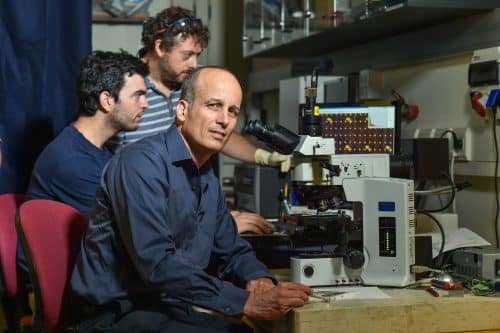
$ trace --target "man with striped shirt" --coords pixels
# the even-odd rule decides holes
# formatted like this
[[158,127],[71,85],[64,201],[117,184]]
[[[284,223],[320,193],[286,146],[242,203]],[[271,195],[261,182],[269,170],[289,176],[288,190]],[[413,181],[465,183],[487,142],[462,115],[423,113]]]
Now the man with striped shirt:
[[145,80],[147,89],[146,96],[149,106],[141,122],[139,129],[132,131],[123,131],[118,134],[118,143],[120,147],[136,141],[142,138],[159,132],[166,131],[173,123],[175,119],[175,115],[171,110],[175,110],[179,100],[180,90],[176,90],[172,91],[170,97],[167,97],[160,92],[150,80],[148,76]]
[[[181,85],[191,71],[198,66],[198,57],[208,44],[209,36],[208,26],[203,25],[201,19],[194,17],[190,11],[180,7],[170,7],[147,19],[143,24],[142,39],[143,48],[139,51],[139,55],[148,65],[151,74],[146,78],[147,91],[146,95],[149,105],[145,112],[139,129],[133,132],[120,132],[116,143],[120,147],[145,137],[168,129],[174,122],[176,109],[179,99]],[[288,171],[291,162],[290,156],[264,150],[258,148],[238,133],[233,132],[223,151],[226,155],[244,162],[275,166],[280,167],[282,172]],[[257,214],[234,212],[233,216],[237,223],[239,232],[270,233],[274,227]]]

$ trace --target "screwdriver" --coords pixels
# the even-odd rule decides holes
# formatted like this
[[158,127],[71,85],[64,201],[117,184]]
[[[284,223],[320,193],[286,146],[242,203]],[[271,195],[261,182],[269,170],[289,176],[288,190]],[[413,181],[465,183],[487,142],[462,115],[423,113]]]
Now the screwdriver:
[[448,282],[435,279],[432,279],[431,282],[432,286],[440,288],[445,290],[460,289],[462,288],[459,285]]
[[425,291],[429,292],[432,296],[437,297],[439,297],[440,296],[438,292],[431,286],[429,286],[425,288]]

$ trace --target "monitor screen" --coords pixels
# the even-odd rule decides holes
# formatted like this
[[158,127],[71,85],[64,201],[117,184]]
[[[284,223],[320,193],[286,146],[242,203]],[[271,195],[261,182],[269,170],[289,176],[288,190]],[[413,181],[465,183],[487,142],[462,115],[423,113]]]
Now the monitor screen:
[[396,109],[394,105],[386,106],[340,106],[332,104],[324,104],[318,103],[321,120],[322,132],[322,136],[335,138],[335,149],[336,154],[394,154],[395,150],[396,128],[397,123],[396,116]]

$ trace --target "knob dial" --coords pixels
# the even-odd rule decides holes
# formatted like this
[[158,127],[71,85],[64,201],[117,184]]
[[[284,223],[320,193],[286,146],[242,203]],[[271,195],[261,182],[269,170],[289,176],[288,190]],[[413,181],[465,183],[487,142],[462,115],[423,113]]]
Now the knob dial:
[[314,270],[313,266],[309,265],[308,265],[304,267],[303,270],[304,275],[309,278],[314,274]]
[[364,256],[362,252],[358,250],[354,249],[349,249],[343,258],[343,262],[346,267],[353,269],[358,269],[362,267],[364,263]]

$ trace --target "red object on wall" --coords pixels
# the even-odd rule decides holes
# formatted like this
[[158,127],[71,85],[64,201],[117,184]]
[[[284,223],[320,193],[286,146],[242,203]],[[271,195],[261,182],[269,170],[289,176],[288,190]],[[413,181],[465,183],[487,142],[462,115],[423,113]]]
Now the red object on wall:
[[473,109],[477,112],[479,116],[484,117],[486,116],[486,108],[481,101],[481,99],[483,96],[482,92],[477,91],[473,91],[475,92],[471,92],[470,97],[471,95],[471,104]]

